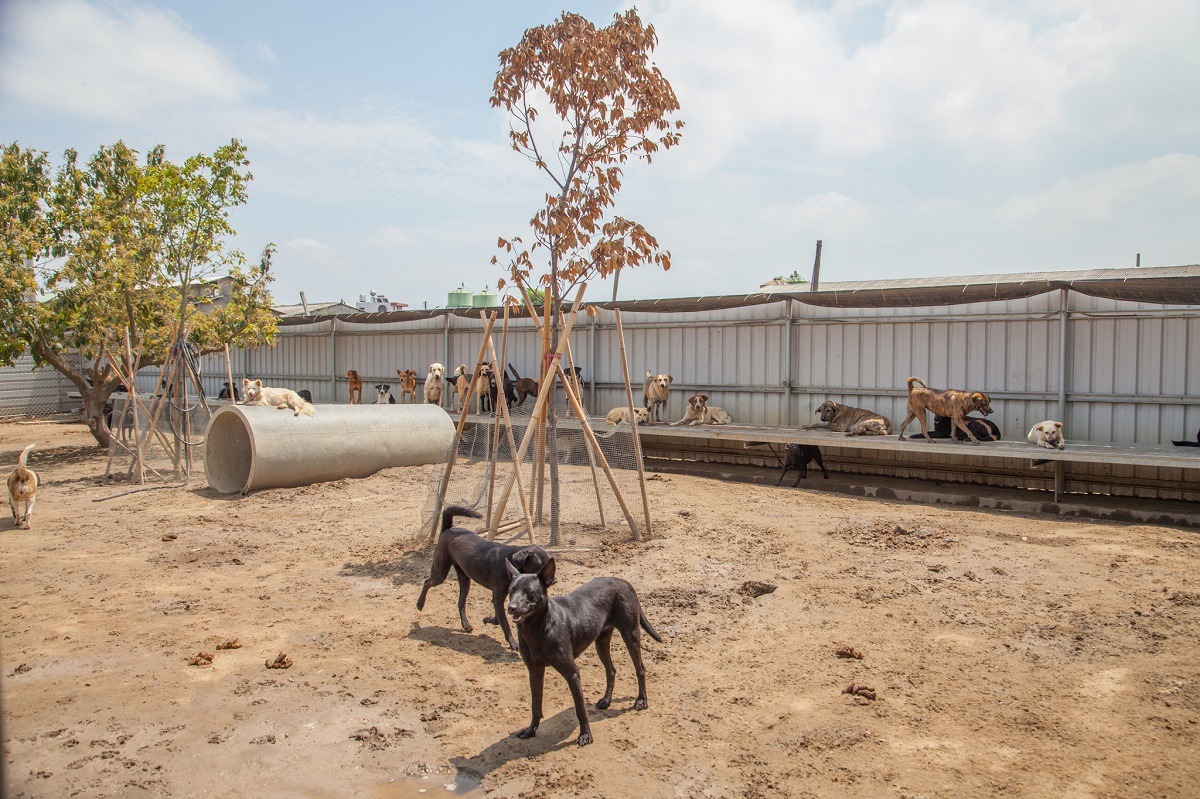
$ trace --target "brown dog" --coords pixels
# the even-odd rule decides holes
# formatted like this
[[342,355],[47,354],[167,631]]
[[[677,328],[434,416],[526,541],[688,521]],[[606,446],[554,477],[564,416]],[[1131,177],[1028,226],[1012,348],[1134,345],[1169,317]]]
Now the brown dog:
[[643,384],[644,405],[649,411],[649,423],[656,421],[666,421],[664,417],[670,392],[670,386],[673,382],[673,377],[668,374],[661,374],[655,375],[648,369]]
[[20,454],[17,467],[7,478],[7,486],[13,519],[19,529],[29,529],[29,520],[35,505],[37,492],[39,485],[39,479],[35,472],[27,468],[27,459],[30,452],[35,448],[36,444],[30,444]]
[[[395,370],[399,381],[400,401],[402,403],[410,402],[415,404],[417,400],[417,373],[413,370],[410,369],[406,370]],[[411,400],[407,398],[411,396]]]
[[455,370],[451,378],[453,394],[452,395],[452,404],[453,412],[461,412],[464,401],[467,395],[471,380],[471,373],[467,371],[466,364],[460,364]]
[[507,364],[508,368],[512,372],[514,379],[513,387],[516,397],[516,405],[521,406],[527,397],[537,397],[539,388],[539,382],[533,378],[521,377],[515,368],[511,364]]
[[362,404],[362,395],[363,383],[359,374],[356,370],[351,369],[346,372],[345,376],[348,381],[349,404]]
[[697,392],[688,401],[688,406],[682,419],[676,422],[672,422],[669,426],[688,425],[702,425],[706,424],[719,425],[731,423],[731,418],[727,412],[718,407],[707,405],[708,396]]
[[929,410],[936,415],[945,416],[951,418],[951,430],[957,429],[963,431],[974,445],[981,443],[963,420],[969,413],[977,411],[986,416],[991,414],[990,398],[986,393],[952,389],[939,391],[928,388],[926,383],[920,378],[910,377],[907,381],[909,395],[908,404],[908,414],[898,431],[899,438],[903,438],[904,429],[915,419],[919,421],[922,433],[929,442],[933,441],[928,432],[925,411]]
[[874,411],[840,404],[832,401],[826,401],[817,408],[817,413],[822,423],[804,425],[801,429],[809,430],[823,428],[836,432],[843,432],[847,435],[889,435],[892,431],[890,420]]

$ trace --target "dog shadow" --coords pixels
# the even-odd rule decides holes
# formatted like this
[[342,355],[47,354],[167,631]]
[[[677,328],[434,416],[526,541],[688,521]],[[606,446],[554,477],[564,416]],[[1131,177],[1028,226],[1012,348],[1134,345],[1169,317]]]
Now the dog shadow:
[[420,585],[428,576],[429,569],[427,553],[416,550],[409,550],[398,556],[344,563],[339,572],[339,576],[348,577],[365,577],[377,579],[391,578],[394,585]]
[[[413,640],[422,641],[466,655],[480,658],[486,662],[514,662],[519,660],[519,655],[498,638],[483,632],[466,633],[460,630],[452,630],[441,627],[423,626],[417,621],[413,621],[408,637]],[[501,635],[497,625],[495,636]]]
[[[459,772],[481,781],[491,772],[515,760],[524,760],[539,757],[551,752],[577,746],[578,726],[573,705],[569,705],[551,717],[543,719],[535,736],[529,739],[517,739],[510,733],[472,757],[458,757],[449,759]],[[618,717],[632,708],[628,706],[617,708],[615,703],[605,711],[597,710],[591,702],[588,706],[588,718],[596,735],[596,722]],[[528,703],[522,707],[522,713],[528,714]],[[528,715],[522,715],[522,724],[528,720]],[[548,669],[547,680],[552,676]],[[631,698],[625,698],[625,702],[631,702]]]

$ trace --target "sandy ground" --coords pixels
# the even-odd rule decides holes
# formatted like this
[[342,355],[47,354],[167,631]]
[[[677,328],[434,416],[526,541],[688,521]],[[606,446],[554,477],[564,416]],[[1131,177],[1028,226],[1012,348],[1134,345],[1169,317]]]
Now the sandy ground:
[[[559,593],[605,573],[633,582],[665,643],[645,642],[650,708],[631,711],[636,685],[624,647],[616,641],[617,688],[612,710],[590,712],[595,744],[581,749],[567,686],[554,674],[547,675],[546,718],[537,737],[525,742],[508,736],[528,722],[529,700],[524,665],[502,645],[498,628],[479,623],[490,607],[484,591],[473,590],[468,608],[475,632],[458,629],[453,581],[433,589],[423,614],[414,605],[428,563],[415,530],[430,467],[387,470],[370,478],[228,498],[208,490],[201,473],[187,488],[133,492],[97,483],[105,462],[78,424],[0,424],[0,461],[7,472],[25,442],[39,444],[31,462],[46,482],[29,532],[0,519],[0,605],[6,783],[9,797],[117,796],[406,797],[456,791],[491,797],[1179,797],[1200,795],[1200,538],[1185,530],[1017,516],[849,498],[802,489],[756,487],[672,474],[648,482],[657,536],[644,544],[586,531],[570,534],[578,546],[559,555]],[[585,693],[593,702],[603,691],[603,671],[591,650],[580,657]],[[874,700],[842,692],[853,683],[873,687]],[[283,651],[294,665],[269,671],[264,663]],[[216,655],[211,666],[188,665],[200,650]],[[862,659],[837,657],[844,645],[858,650]],[[216,649],[235,637],[241,648]]]

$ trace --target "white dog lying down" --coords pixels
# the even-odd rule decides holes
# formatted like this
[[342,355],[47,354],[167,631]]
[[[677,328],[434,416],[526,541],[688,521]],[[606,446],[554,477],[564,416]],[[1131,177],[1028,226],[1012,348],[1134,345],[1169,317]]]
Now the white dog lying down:
[[269,405],[281,409],[288,408],[294,410],[294,417],[303,413],[308,416],[314,416],[314,410],[312,404],[306,401],[295,392],[289,389],[263,386],[262,381],[243,379],[243,393],[245,397],[245,405]]
[[680,421],[670,423],[671,426],[685,425],[701,425],[705,424],[720,425],[728,424],[732,421],[730,415],[722,408],[707,405],[708,396],[697,392],[688,401],[688,406],[684,416]]
[[1035,425],[1029,432],[1027,437],[1029,441],[1037,446],[1052,449],[1064,450],[1066,445],[1062,432],[1063,426],[1061,422],[1048,420]]
[[[629,411],[628,407],[616,407],[609,411],[606,418],[610,425],[617,426],[628,421]],[[634,407],[634,414],[635,423],[640,425],[648,422],[649,418],[649,410],[644,407]]]

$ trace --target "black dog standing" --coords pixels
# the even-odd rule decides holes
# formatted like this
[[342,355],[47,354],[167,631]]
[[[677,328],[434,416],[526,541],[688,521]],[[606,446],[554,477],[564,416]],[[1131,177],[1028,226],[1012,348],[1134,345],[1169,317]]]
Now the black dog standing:
[[797,469],[798,476],[792,487],[798,486],[800,481],[807,477],[809,463],[815,460],[817,464],[821,469],[825,479],[829,479],[829,475],[823,462],[823,458],[819,446],[790,443],[785,446],[785,456],[782,470],[777,485],[781,485],[784,477],[789,469]]
[[505,615],[504,601],[509,589],[510,571],[514,563],[518,572],[526,571],[535,573],[551,560],[545,549],[539,546],[520,547],[492,542],[467,529],[452,526],[454,517],[460,515],[481,518],[479,513],[468,508],[457,506],[447,506],[442,513],[442,530],[438,539],[431,564],[430,575],[424,584],[417,602],[418,612],[423,609],[429,589],[442,583],[453,566],[459,582],[459,596],[458,607],[462,629],[466,632],[474,631],[464,612],[472,580],[490,590],[495,615],[484,619],[485,623],[495,623],[500,625],[510,648],[517,649],[517,642]]
[[541,721],[545,667],[550,665],[566,680],[571,692],[580,729],[576,744],[583,746],[593,742],[582,690],[580,674],[575,660],[593,641],[606,674],[606,691],[595,707],[602,710],[610,706],[616,673],[609,650],[613,629],[619,631],[632,660],[638,682],[638,694],[633,706],[636,711],[647,708],[645,670],[641,657],[640,631],[644,630],[657,642],[663,641],[645,616],[633,586],[621,578],[603,577],[594,579],[564,596],[549,598],[545,589],[555,581],[555,562],[552,557],[536,575],[522,574],[511,564],[506,565],[510,577],[508,609],[519,630],[519,651],[528,671],[531,697],[531,724],[513,734],[525,740],[535,735]]

